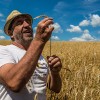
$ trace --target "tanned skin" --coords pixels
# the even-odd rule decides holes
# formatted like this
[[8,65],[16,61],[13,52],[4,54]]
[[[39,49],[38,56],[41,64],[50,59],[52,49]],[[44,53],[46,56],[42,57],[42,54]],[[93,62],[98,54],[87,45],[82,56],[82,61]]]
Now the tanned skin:
[[[22,58],[17,64],[10,63],[4,64],[4,65],[0,67],[0,83],[5,84],[11,91],[15,92],[19,92],[26,84],[27,83],[34,72],[34,71],[36,68],[37,63],[40,56],[43,50],[46,43],[50,38],[53,30],[54,30],[54,27],[47,27],[52,24],[53,24],[53,19],[51,18],[46,18],[39,22],[37,26],[36,34],[33,40],[33,32],[31,23],[30,23],[26,17],[25,18],[21,17],[17,17],[14,22],[12,26],[13,31],[11,30],[8,31],[12,31],[11,39],[12,37],[14,41],[12,42],[13,44],[14,45],[27,51],[26,52],[26,53]],[[61,79],[59,73],[61,69],[62,66],[60,58],[54,55],[53,56],[47,57],[48,65],[50,68],[49,79],[48,83],[49,85],[49,89],[50,89],[55,92],[58,93],[60,92],[62,84]],[[22,23],[19,22],[22,21]]]

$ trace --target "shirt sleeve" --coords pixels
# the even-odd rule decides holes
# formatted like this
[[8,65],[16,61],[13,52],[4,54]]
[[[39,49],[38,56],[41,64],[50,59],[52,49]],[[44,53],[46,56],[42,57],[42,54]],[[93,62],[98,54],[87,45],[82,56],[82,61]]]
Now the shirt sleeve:
[[15,61],[12,55],[11,54],[5,47],[1,46],[0,47],[0,67],[4,65],[4,64],[11,63],[15,63]]

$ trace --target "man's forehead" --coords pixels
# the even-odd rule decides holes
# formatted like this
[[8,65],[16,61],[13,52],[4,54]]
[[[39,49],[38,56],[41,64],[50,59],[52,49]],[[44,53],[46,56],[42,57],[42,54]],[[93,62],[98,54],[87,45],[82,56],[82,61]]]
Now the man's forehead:
[[18,16],[13,20],[25,19],[30,19],[26,16]]
[[18,16],[12,20],[12,24],[17,23],[15,22],[26,20],[30,22],[32,21],[28,18],[30,17],[24,16]]
[[30,21],[29,17],[22,15],[24,16],[20,15],[22,16],[18,16],[13,19],[11,23],[11,26],[15,23],[22,20],[29,20]]

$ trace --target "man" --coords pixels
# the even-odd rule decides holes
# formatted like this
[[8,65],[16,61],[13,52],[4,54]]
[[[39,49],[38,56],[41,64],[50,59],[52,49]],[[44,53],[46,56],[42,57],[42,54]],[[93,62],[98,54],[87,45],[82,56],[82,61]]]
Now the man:
[[[49,39],[51,35],[54,28],[53,26],[49,27],[49,25],[53,24],[53,19],[51,18],[46,18],[39,22],[37,26],[36,34],[33,40],[32,20],[33,21],[31,16],[28,14],[21,14],[19,11],[15,10],[10,13],[10,14],[7,18],[6,25],[5,23],[4,29],[5,33],[10,36],[12,40],[12,44],[10,45],[4,46],[0,46],[0,100],[33,100],[34,96],[37,95],[37,99],[40,100],[45,100],[46,98],[46,94],[45,96],[46,90],[46,82],[48,87],[48,88],[57,93],[59,93],[61,88],[61,79],[59,73],[61,69],[62,65],[60,59],[55,55],[48,57],[47,58],[48,65],[45,60],[42,56],[41,54],[46,43]],[[49,73],[49,78],[47,82],[47,77]]]

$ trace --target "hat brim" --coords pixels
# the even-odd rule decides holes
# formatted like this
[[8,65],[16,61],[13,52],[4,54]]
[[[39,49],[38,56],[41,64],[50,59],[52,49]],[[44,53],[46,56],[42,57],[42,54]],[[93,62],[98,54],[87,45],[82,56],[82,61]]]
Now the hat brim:
[[9,27],[11,23],[16,17],[21,16],[28,17],[31,22],[32,23],[33,23],[33,19],[31,15],[27,14],[21,14],[17,15],[12,18],[8,21],[7,22],[4,27],[4,31],[7,35],[11,36],[12,34],[13,33],[9,33],[11,32],[7,30],[9,30]]

